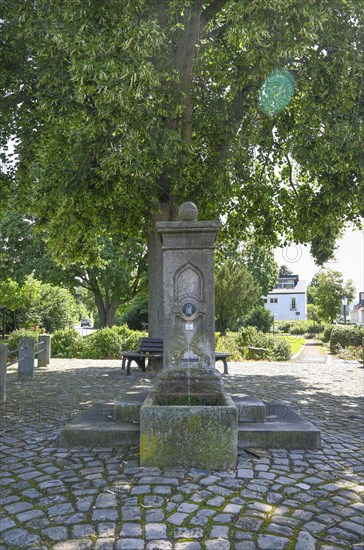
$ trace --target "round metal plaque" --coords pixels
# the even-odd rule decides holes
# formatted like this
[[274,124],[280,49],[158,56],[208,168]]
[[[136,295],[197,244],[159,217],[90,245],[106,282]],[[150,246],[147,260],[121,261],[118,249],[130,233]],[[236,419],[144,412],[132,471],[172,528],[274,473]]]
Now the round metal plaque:
[[196,305],[190,302],[186,302],[182,307],[182,312],[185,317],[192,317],[196,312],[197,310]]

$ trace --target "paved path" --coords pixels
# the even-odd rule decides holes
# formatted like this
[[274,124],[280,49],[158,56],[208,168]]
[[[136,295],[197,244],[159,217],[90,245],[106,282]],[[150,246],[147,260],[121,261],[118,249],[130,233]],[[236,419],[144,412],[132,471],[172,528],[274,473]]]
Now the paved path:
[[306,363],[272,363],[260,362],[230,363],[225,385],[229,391],[246,391],[267,400],[287,403],[317,424],[322,431],[323,447],[319,451],[280,450],[240,452],[237,471],[205,471],[197,469],[171,468],[161,471],[156,468],[139,468],[138,449],[87,448],[71,449],[59,448],[57,440],[60,429],[76,412],[96,400],[116,400],[137,387],[146,389],[152,385],[154,376],[135,371],[132,377],[126,378],[117,361],[57,360],[46,369],[40,369],[32,382],[17,382],[14,368],[9,371],[8,402],[3,409],[0,429],[1,497],[0,549],[109,550],[262,550],[363,549],[363,448],[362,414],[360,410],[364,381],[364,369],[356,362],[333,361],[331,365]]
[[297,358],[296,361],[300,363],[326,363],[329,356],[328,356],[324,347],[321,343],[313,340],[308,340],[305,345],[302,351]]

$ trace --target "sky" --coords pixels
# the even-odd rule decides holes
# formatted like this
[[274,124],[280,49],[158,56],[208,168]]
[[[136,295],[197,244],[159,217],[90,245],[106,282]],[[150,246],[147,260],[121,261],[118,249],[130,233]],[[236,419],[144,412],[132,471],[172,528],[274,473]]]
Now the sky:
[[[336,270],[342,273],[345,281],[352,278],[356,287],[357,295],[354,301],[356,304],[359,298],[358,293],[364,291],[364,230],[354,230],[348,229],[344,235],[337,243],[337,248],[334,259],[328,262],[323,267]],[[293,244],[284,248],[277,248],[275,251],[275,258],[279,266],[285,264],[294,274],[298,274],[301,280],[306,280],[310,282],[315,273],[319,271],[320,267],[316,265],[309,251],[309,246]]]

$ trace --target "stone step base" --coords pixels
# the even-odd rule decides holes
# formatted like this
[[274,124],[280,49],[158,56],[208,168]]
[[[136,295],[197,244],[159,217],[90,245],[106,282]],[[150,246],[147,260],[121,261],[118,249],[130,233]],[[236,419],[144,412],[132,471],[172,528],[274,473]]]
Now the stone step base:
[[231,397],[238,410],[238,418],[239,422],[250,422],[255,423],[260,422],[265,422],[266,418],[266,407],[261,399],[244,394],[231,394]]
[[258,448],[267,449],[271,448],[294,449],[313,449],[320,448],[321,444],[321,432],[309,421],[304,419],[289,407],[281,404],[266,404],[266,422],[258,423],[250,423],[240,422],[238,426],[238,448]]
[[125,423],[134,422],[140,423],[140,409],[143,403],[147,397],[149,392],[143,392],[135,393],[130,399],[126,399],[123,401],[119,401],[115,403],[113,411],[114,418],[115,422],[127,422]]
[[[258,448],[315,449],[320,447],[320,431],[310,422],[302,418],[290,408],[280,404],[265,404],[266,410],[266,422],[239,422],[238,429],[238,448]],[[114,422],[114,404],[98,404],[83,413],[71,423],[65,425],[60,435],[60,446],[65,447],[100,447],[109,446],[114,447],[139,445],[140,439],[140,427],[139,422]],[[140,407],[139,403],[134,403],[133,407]]]
[[80,418],[64,427],[60,436],[60,447],[115,447],[139,445],[140,435],[140,427],[139,423],[118,423],[111,421],[83,420]]

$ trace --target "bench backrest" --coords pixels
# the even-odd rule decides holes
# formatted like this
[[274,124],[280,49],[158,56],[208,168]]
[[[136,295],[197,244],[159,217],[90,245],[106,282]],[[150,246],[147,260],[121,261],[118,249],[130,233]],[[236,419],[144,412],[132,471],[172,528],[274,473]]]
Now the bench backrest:
[[139,351],[145,352],[156,353],[163,353],[163,341],[162,339],[154,338],[150,338],[144,337],[140,339],[139,346]]

